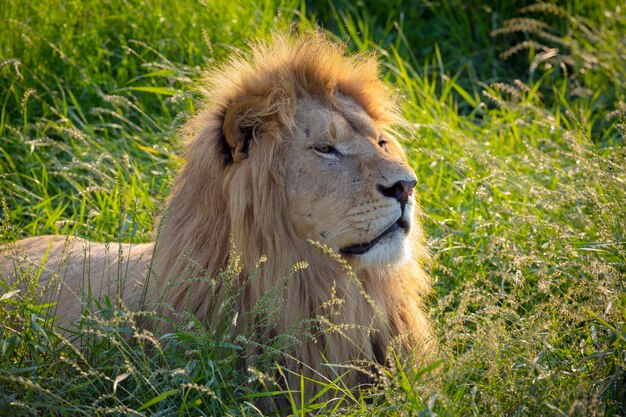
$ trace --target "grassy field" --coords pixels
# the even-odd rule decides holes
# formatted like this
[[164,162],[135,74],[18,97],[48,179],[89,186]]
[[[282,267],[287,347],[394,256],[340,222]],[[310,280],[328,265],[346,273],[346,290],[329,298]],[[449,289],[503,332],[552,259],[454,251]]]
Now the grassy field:
[[[163,2],[107,0],[4,2],[0,5],[0,243],[43,233],[75,234],[99,241],[147,241],[179,161],[177,130],[198,103],[197,83],[204,68],[245,47],[247,40],[293,24],[307,28],[317,23],[345,42],[349,50],[378,50],[385,79],[397,93],[412,127],[404,143],[418,177],[418,196],[423,208],[436,288],[428,303],[441,347],[427,367],[417,369],[401,366],[380,369],[379,386],[373,391],[352,393],[337,386],[335,402],[291,403],[292,414],[451,416],[463,415],[554,416],[626,415],[626,76],[626,5],[617,1],[576,0],[528,5],[521,1],[488,2],[393,0],[310,4],[297,0]],[[262,369],[241,373],[241,350],[221,343],[219,330],[200,326],[131,345],[114,330],[82,334],[83,348],[78,348],[56,332],[35,296],[37,272],[18,291],[0,279],[0,415],[261,415],[258,399],[278,396],[282,388],[265,379]]]

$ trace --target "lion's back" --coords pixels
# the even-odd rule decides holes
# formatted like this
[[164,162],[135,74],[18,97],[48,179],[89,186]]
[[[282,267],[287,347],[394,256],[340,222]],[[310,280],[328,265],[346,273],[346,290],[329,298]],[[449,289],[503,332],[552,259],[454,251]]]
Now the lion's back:
[[78,318],[87,295],[99,297],[106,295],[113,297],[120,292],[130,307],[137,308],[136,302],[135,289],[145,274],[151,259],[153,244],[94,243],[81,238],[58,235],[46,235],[28,238],[0,247],[0,279],[10,287],[26,291],[36,288],[40,292],[41,301],[59,301],[54,313],[63,319],[68,320]]

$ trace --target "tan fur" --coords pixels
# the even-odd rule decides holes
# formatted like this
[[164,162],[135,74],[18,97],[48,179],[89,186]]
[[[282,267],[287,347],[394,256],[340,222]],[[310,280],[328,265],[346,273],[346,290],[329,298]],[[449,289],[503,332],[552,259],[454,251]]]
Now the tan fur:
[[28,287],[26,283],[38,277],[42,292],[42,302],[58,302],[52,309],[60,319],[60,324],[65,327],[78,318],[86,307],[83,302],[90,295],[109,296],[116,305],[119,294],[130,306],[140,306],[143,291],[137,284],[144,276],[149,265],[153,249],[153,244],[93,243],[80,238],[55,235],[31,237],[0,248],[0,278],[6,282],[27,281],[19,287],[23,290]]
[[[214,306],[219,304],[223,292],[208,280],[198,280],[193,277],[216,277],[227,267],[232,241],[242,257],[239,279],[242,295],[236,306],[240,331],[248,335],[263,334],[268,325],[261,316],[248,313],[276,282],[289,275],[279,295],[282,314],[270,327],[273,334],[301,329],[306,332],[287,353],[294,359],[286,362],[293,370],[310,367],[323,375],[333,376],[335,371],[321,363],[342,364],[358,360],[384,360],[385,351],[397,341],[399,349],[407,351],[430,342],[430,328],[422,307],[422,298],[430,289],[430,279],[421,266],[427,255],[419,219],[415,218],[405,241],[398,238],[391,243],[411,253],[402,259],[392,248],[373,257],[355,256],[346,259],[356,278],[311,240],[335,250],[374,239],[397,217],[400,209],[395,201],[381,194],[377,187],[415,178],[391,129],[402,122],[387,89],[379,79],[376,59],[369,55],[345,56],[343,47],[320,35],[309,33],[298,37],[276,34],[270,42],[257,42],[249,56],[234,57],[206,75],[205,107],[184,129],[190,139],[184,154],[186,164],[178,176],[159,227],[156,245],[121,246],[127,263],[134,265],[126,282],[125,298],[129,308],[141,308],[136,287],[154,250],[152,270],[146,279],[149,309],[166,302],[176,311],[189,310],[200,320],[209,324],[216,319]],[[106,282],[116,282],[104,245],[69,239],[70,247],[91,246],[91,276]],[[39,237],[21,243],[36,263],[40,261],[51,238],[55,252],[64,243],[64,238]],[[78,288],[85,273],[81,261],[82,249],[76,249],[64,275],[69,288]],[[76,317],[75,299],[62,295],[58,314]],[[314,145],[326,141],[342,152],[339,156],[317,151]],[[309,266],[288,275],[295,262],[306,261]],[[357,374],[345,382],[354,384],[360,380]],[[266,256],[268,260],[258,268],[259,258]],[[57,252],[49,261],[61,262]],[[407,210],[414,208],[413,197]]]

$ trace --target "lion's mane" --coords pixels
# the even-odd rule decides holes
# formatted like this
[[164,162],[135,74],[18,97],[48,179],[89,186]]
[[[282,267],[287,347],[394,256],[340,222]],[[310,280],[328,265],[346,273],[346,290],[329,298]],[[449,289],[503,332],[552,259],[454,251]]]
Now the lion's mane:
[[[395,342],[407,349],[430,339],[429,323],[422,309],[422,297],[429,292],[430,281],[422,266],[426,253],[422,230],[417,220],[411,231],[412,259],[400,265],[358,271],[356,279],[319,247],[296,237],[287,209],[284,169],[274,162],[284,144],[283,131],[293,125],[295,108],[299,97],[312,97],[330,104],[336,91],[352,98],[378,123],[392,125],[401,121],[388,90],[379,78],[377,61],[373,55],[345,56],[343,46],[318,34],[298,36],[275,35],[271,41],[256,42],[249,55],[236,56],[206,75],[205,107],[184,129],[189,139],[184,154],[185,164],[176,180],[160,225],[153,260],[151,302],[165,301],[175,310],[190,309],[200,321],[209,323],[216,318],[212,307],[220,303],[206,294],[220,295],[207,280],[185,280],[192,275],[216,276],[227,267],[232,241],[241,257],[240,285],[245,286],[236,307],[238,315],[247,317],[242,325],[249,330],[264,324],[257,316],[247,314],[261,297],[299,261],[308,261],[308,267],[295,272],[286,280],[282,298],[284,313],[274,325],[273,332],[290,331],[297,322],[316,321],[311,337],[303,337],[290,353],[297,363],[319,370],[321,362],[338,363],[362,359],[383,362],[388,348]],[[230,107],[244,97],[262,97],[255,107],[235,116],[240,128],[247,129],[254,142],[247,158],[240,155],[247,151],[227,142],[224,129]],[[323,319],[330,299],[339,299],[341,307],[331,323]],[[260,257],[266,257],[266,263],[257,268]],[[246,278],[258,268],[253,279]]]

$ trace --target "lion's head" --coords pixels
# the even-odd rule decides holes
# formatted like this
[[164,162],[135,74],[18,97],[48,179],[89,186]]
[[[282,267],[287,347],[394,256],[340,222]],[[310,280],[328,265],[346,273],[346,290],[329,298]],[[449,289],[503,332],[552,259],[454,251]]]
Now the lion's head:
[[394,139],[384,131],[385,125],[377,123],[355,100],[339,92],[334,92],[332,103],[325,103],[314,97],[301,97],[296,106],[293,126],[284,134],[288,144],[277,163],[284,165],[286,195],[290,220],[299,239],[318,240],[349,259],[357,269],[370,269],[401,262],[409,256],[411,243],[408,237],[411,230],[415,203],[413,188],[416,183],[415,175],[404,160],[402,150]]
[[[343,300],[341,310],[333,319],[343,331],[322,331],[303,341],[291,354],[306,365],[318,369],[323,357],[332,364],[361,359],[384,361],[385,351],[394,339],[404,335],[404,345],[429,339],[429,327],[421,306],[421,297],[429,289],[429,281],[421,266],[425,253],[422,231],[414,215],[415,208],[414,187],[416,179],[393,132],[402,120],[385,85],[379,80],[376,59],[370,55],[345,56],[343,47],[315,33],[295,37],[276,34],[270,42],[259,42],[251,48],[251,55],[235,57],[207,74],[205,107],[184,129],[190,139],[185,154],[186,163],[177,179],[160,226],[153,264],[157,282],[154,295],[178,309],[190,308],[200,320],[212,320],[209,282],[184,279],[198,274],[216,276],[228,263],[231,239],[242,254],[241,286],[245,286],[237,309],[245,314],[273,283],[285,276],[296,261],[307,261],[309,266],[288,279],[281,297],[285,314],[275,325],[275,331],[290,329],[297,320],[311,321],[324,316],[324,306],[332,296]],[[320,242],[343,256],[356,273],[358,282],[350,278],[347,270],[311,241]],[[246,279],[263,255],[268,259],[251,281]],[[243,326],[259,325],[257,316],[249,316]],[[332,327],[321,319],[315,326]],[[164,284],[176,280],[180,285]]]

